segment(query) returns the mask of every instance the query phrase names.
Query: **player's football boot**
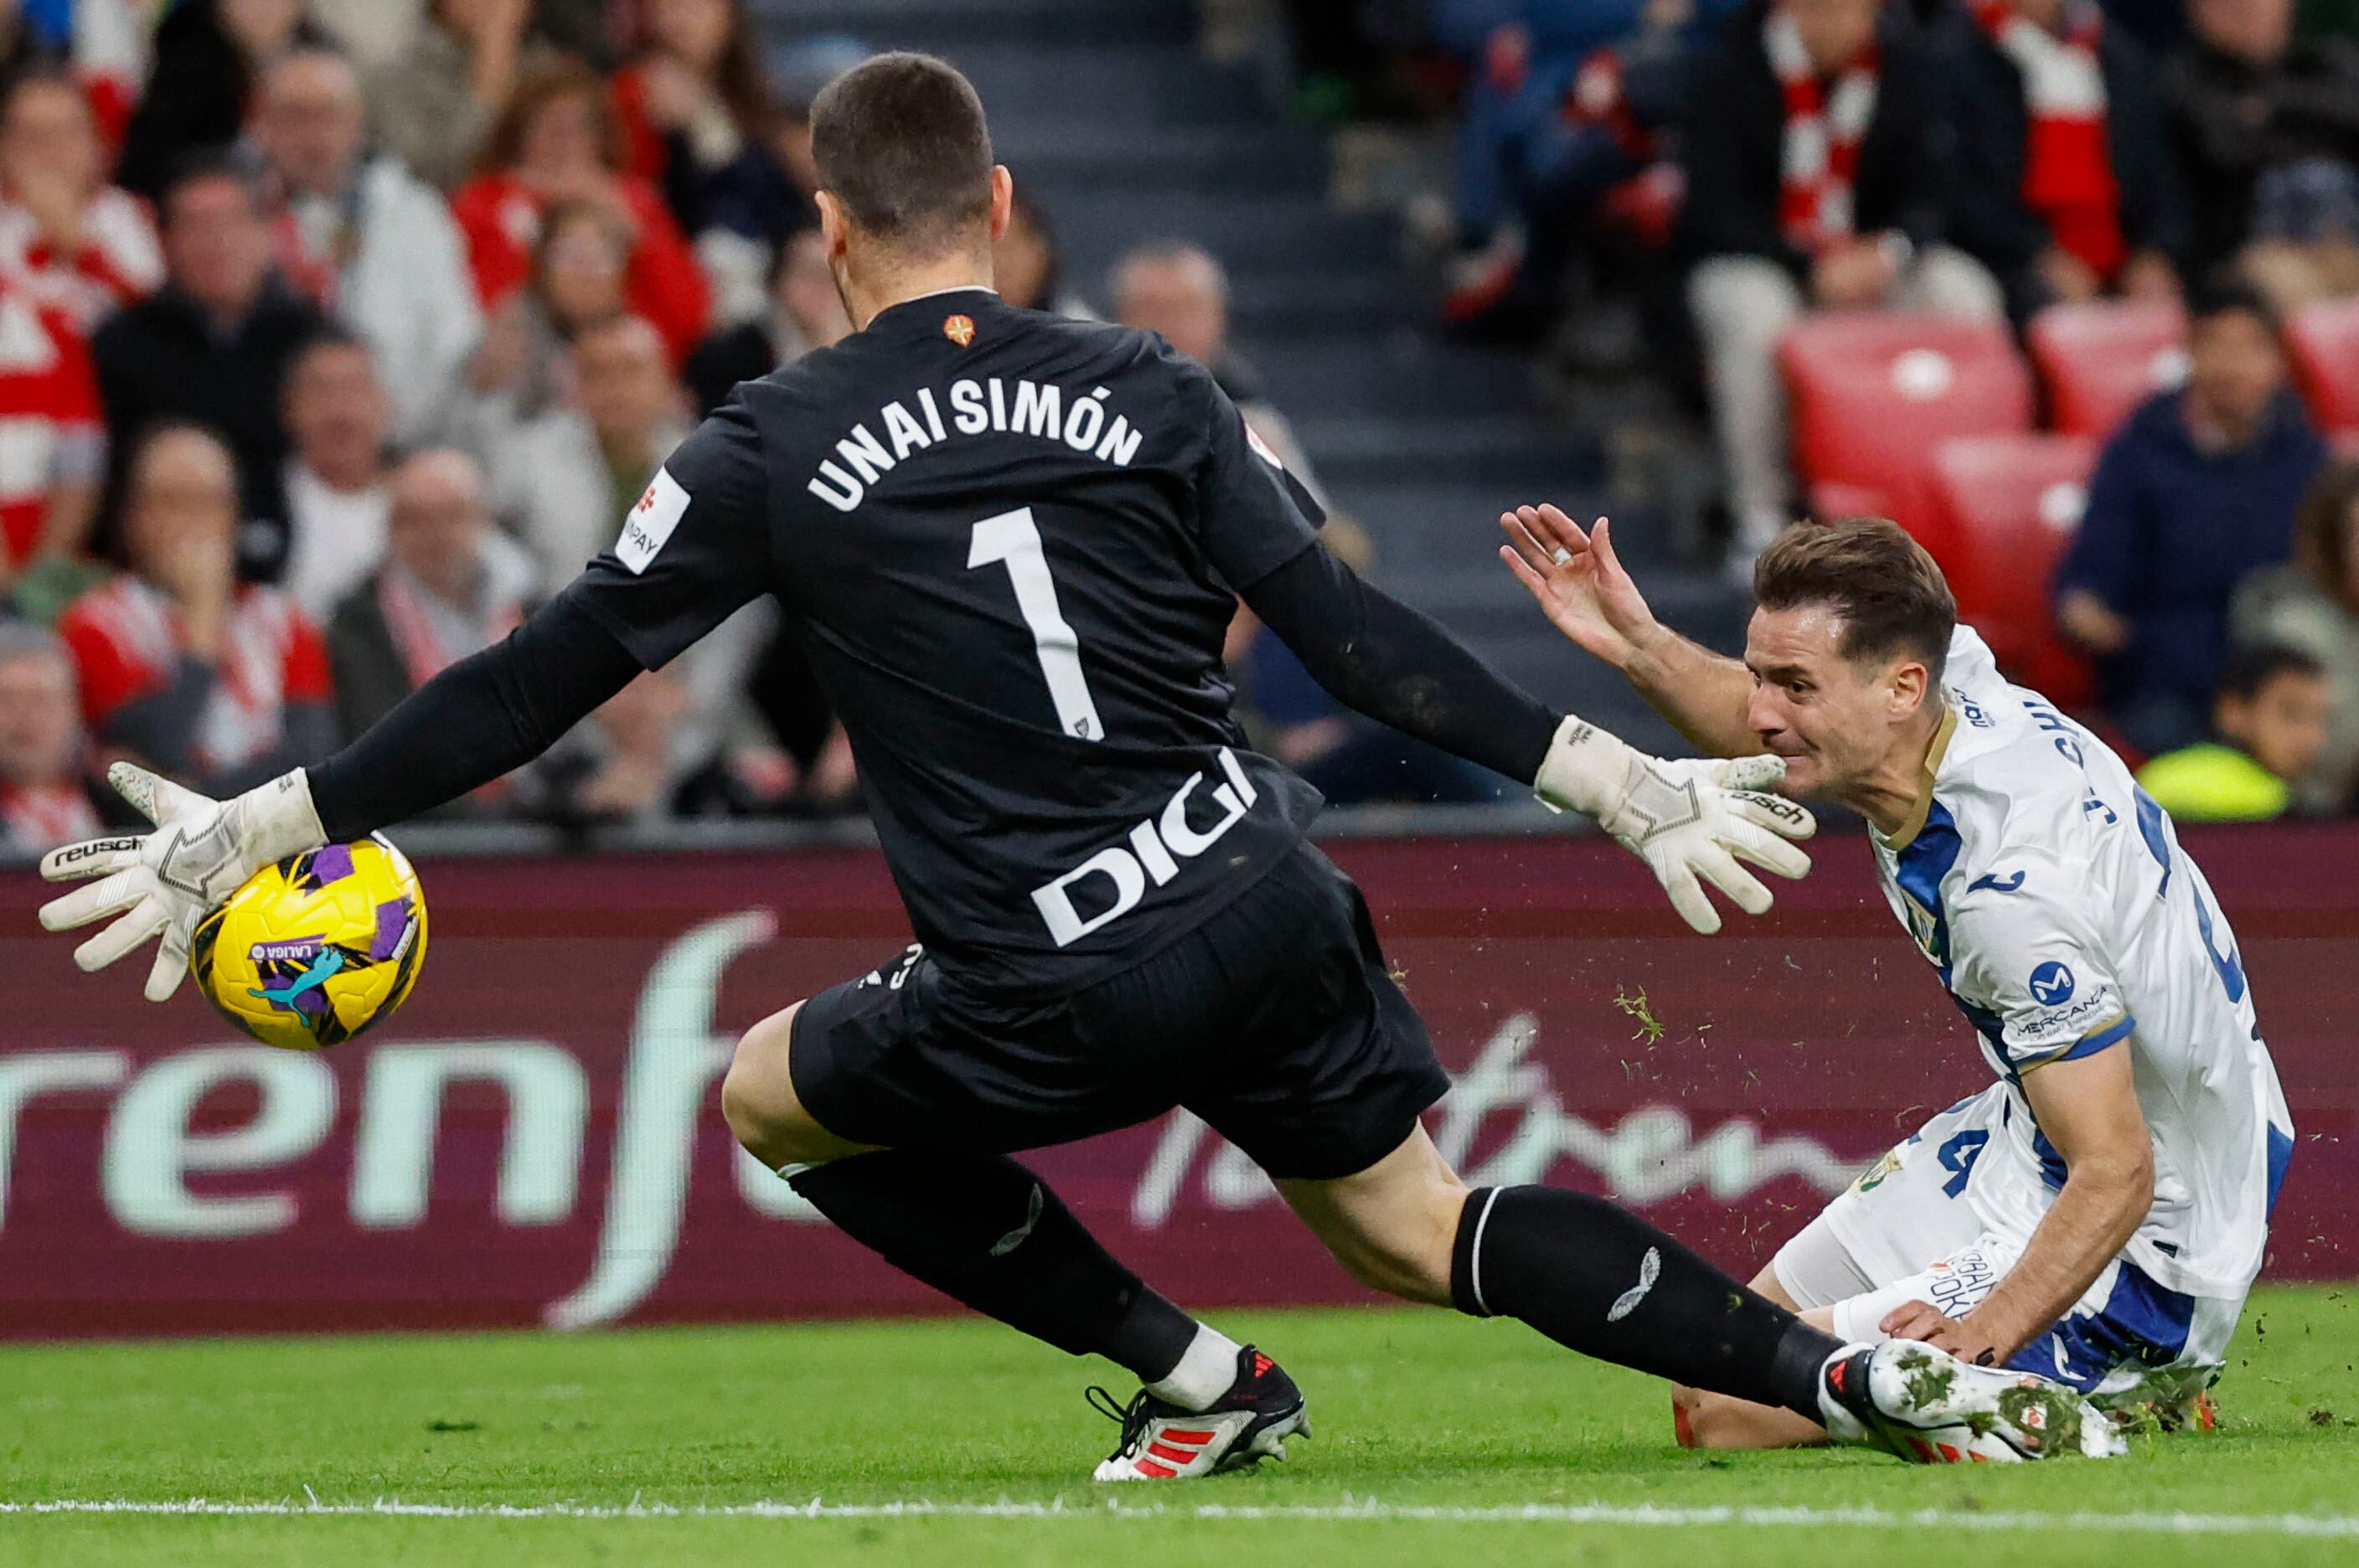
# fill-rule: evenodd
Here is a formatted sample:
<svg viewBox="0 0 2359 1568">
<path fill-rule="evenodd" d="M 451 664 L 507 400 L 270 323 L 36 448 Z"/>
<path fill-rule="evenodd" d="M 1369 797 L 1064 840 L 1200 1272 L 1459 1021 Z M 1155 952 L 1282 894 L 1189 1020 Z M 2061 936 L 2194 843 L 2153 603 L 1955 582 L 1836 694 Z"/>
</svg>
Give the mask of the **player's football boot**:
<svg viewBox="0 0 2359 1568">
<path fill-rule="evenodd" d="M 1846 1347 L 1829 1358 L 1821 1371 L 1820 1402 L 1829 1433 L 1837 1442 L 1883 1448 L 1907 1461 L 1924 1464 L 2011 1463 L 2076 1454 L 2092 1458 L 2115 1457 L 2127 1450 L 2113 1424 L 2098 1410 L 2062 1384 L 2027 1372 L 1971 1365 L 1924 1343 L 1899 1340 Z"/>
<path fill-rule="evenodd" d="M 1103 1482 L 1188 1478 L 1256 1465 L 1263 1458 L 1283 1459 L 1288 1436 L 1310 1437 L 1306 1400 L 1291 1378 L 1268 1357 L 1249 1345 L 1240 1350 L 1237 1378 L 1224 1397 L 1205 1411 L 1190 1411 L 1141 1389 L 1125 1408 L 1101 1387 L 1088 1390 L 1091 1404 L 1122 1424 L 1116 1451 L 1096 1467 L 1093 1479 Z"/>
</svg>

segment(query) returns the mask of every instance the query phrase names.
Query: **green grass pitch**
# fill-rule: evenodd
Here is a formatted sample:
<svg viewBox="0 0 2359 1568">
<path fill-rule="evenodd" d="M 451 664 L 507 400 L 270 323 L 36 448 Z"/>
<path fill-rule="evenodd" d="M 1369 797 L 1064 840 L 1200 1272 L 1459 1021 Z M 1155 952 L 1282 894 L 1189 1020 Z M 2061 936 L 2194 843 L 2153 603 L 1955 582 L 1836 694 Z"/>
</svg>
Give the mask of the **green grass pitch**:
<svg viewBox="0 0 2359 1568">
<path fill-rule="evenodd" d="M 1824 1568 L 1851 1564 L 2350 1564 L 2359 1549 L 2359 1288 L 2275 1288 L 2256 1298 L 2222 1390 L 2221 1432 L 2138 1442 L 2125 1462 L 1927 1470 L 1852 1452 L 1706 1455 L 1674 1448 L 1662 1385 L 1564 1354 L 1519 1325 L 1403 1310 L 1221 1314 L 1282 1358 L 1310 1392 L 1318 1437 L 1260 1472 L 1163 1487 L 1096 1488 L 1085 1477 L 1114 1433 L 1080 1398 L 1098 1368 L 973 1322 L 548 1335 L 435 1336 L 18 1347 L 0 1352 L 0 1563 L 349 1564 L 392 1561 L 449 1564 L 955 1563 L 961 1564 L 1337 1563 L 1353 1567 L 1693 1563 Z M 188 1503 L 207 1512 L 36 1512 L 46 1502 Z M 379 1503 L 448 1508 L 444 1514 L 377 1512 Z"/>
</svg>

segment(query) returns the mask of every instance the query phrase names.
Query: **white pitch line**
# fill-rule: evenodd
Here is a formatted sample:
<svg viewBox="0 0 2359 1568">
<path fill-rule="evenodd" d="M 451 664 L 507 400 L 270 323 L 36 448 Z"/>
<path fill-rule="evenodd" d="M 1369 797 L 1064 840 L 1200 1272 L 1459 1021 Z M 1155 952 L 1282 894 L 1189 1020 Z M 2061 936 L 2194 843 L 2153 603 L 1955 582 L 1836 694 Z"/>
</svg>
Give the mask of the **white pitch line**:
<svg viewBox="0 0 2359 1568">
<path fill-rule="evenodd" d="M 2056 1531 L 2359 1539 L 2359 1516 L 2161 1512 L 1890 1510 L 1872 1508 L 1690 1508 L 1536 1503 L 1479 1507 L 1350 1501 L 1338 1505 L 1128 1504 L 1111 1497 L 1097 1504 L 1067 1508 L 1060 1498 L 1050 1502 L 834 1504 L 764 1501 L 724 1505 L 433 1504 L 379 1499 L 365 1503 L 234 1502 L 211 1500 L 70 1499 L 0 1503 L 0 1515 L 85 1515 L 543 1519 L 738 1519 L 823 1520 L 939 1518 L 977 1519 L 1177 1519 L 1193 1520 L 1353 1522 L 1536 1523 L 1671 1528 L 1866 1529 L 1949 1529 L 1996 1532 Z"/>
</svg>

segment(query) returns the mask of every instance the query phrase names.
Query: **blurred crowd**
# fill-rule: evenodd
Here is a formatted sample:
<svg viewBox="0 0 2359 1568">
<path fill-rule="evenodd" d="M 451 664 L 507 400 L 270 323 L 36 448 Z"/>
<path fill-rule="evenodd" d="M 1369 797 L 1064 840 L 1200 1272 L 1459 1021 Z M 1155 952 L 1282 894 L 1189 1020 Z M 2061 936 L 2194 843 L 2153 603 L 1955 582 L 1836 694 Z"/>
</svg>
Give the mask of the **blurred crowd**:
<svg viewBox="0 0 2359 1568">
<path fill-rule="evenodd" d="M 759 38 L 745 0 L 0 0 L 0 851 L 32 852 L 122 821 L 102 770 L 125 757 L 220 794 L 327 754 L 448 664 L 491 645 L 605 547 L 669 450 L 733 387 L 849 332 L 815 224 L 807 112 L 821 87 L 867 51 L 851 38 Z M 642 678 L 538 763 L 447 813 L 582 824 L 689 815 L 832 815 L 860 809 L 854 758 L 798 648 L 765 604 L 746 611 L 665 671 Z M 1115 310 L 1211 365 L 1268 442 L 1309 467 L 1227 337 L 1227 280 L 1217 259 L 1186 244 L 1146 244 L 1106 280 Z M 1241 623 L 1234 653 L 1286 698 L 1261 735 L 1344 798 L 1404 768 L 1442 798 L 1488 793 L 1448 758 L 1400 756 L 1284 667 L 1283 649 Z M 1011 302 L 1080 313 L 1048 213 L 1025 191 L 995 263 Z"/>
<path fill-rule="evenodd" d="M 218 793 L 322 756 L 443 667 L 490 644 L 605 546 L 669 449 L 729 387 L 849 331 L 817 249 L 805 116 L 819 88 L 864 51 L 825 37 L 764 52 L 740 0 L 0 0 L 0 843 L 27 850 L 92 831 L 112 809 L 96 772 L 125 756 Z M 848 749 L 768 625 L 747 616 L 690 659 L 634 685 L 535 767 L 451 811 L 575 822 L 679 811 L 844 811 L 855 797 Z"/>
<path fill-rule="evenodd" d="M 2298 387 L 2285 349 L 2291 326 L 2332 329 L 2318 382 L 2359 380 L 2359 5 L 2329 0 L 1290 0 L 1302 68 L 1365 114 L 1419 106 L 1454 116 L 1454 223 L 1444 316 L 1462 330 L 1540 345 L 1586 316 L 1620 308 L 1642 321 L 1649 365 L 1686 377 L 1720 452 L 1731 564 L 1737 574 L 1796 516 L 1859 495 L 1816 485 L 1799 452 L 1791 341 L 1805 323 L 1887 314 L 2027 335 L 2057 311 L 2168 311 L 2182 351 L 2104 428 L 2077 526 L 2050 582 L 2046 631 L 2089 671 L 2085 709 L 2134 759 L 2155 758 L 2148 786 L 2183 816 L 2239 818 L 2359 808 L 2359 472 L 2333 458 L 2359 437 L 2359 407 Z M 1905 495 L 1881 497 L 1913 529 Z"/>
<path fill-rule="evenodd" d="M 845 37 L 758 38 L 745 0 L 0 0 L 0 847 L 34 850 L 96 829 L 114 808 L 94 778 L 122 756 L 218 792 L 321 756 L 443 667 L 492 643 L 603 549 L 671 446 L 732 387 L 849 332 L 815 228 L 806 115 L 821 87 L 865 50 Z M 1797 322 L 1900 310 L 2021 331 L 2052 307 L 2114 299 L 2185 308 L 2187 376 L 2133 409 L 2106 442 L 2056 585 L 2054 626 L 2094 668 L 2091 703 L 2183 815 L 2349 811 L 2359 789 L 2359 485 L 2288 380 L 2286 318 L 2359 293 L 2359 0 L 1276 0 L 1291 13 L 1299 68 L 1322 103 L 1453 115 L 1456 212 L 1446 315 L 1459 329 L 1530 338 L 1564 312 L 1632 307 L 1658 366 L 1690 366 L 1720 447 L 1739 563 L 1810 501 L 1794 466 L 1779 343 Z M 674 815 L 828 815 L 859 809 L 854 760 L 792 640 L 756 606 L 669 670 L 638 681 L 540 762 L 451 813 L 581 823 Z M 1245 618 L 1230 645 L 1256 739 L 1339 799 L 1490 799 L 1493 782 L 1344 715 Z M 1230 336 L 1219 260 L 1185 243 L 1149 243 L 1104 280 L 1111 310 L 1204 361 L 1290 468 L 1317 478 Z M 1024 191 L 996 267 L 1011 302 L 1083 313 L 1047 213 Z"/>
</svg>

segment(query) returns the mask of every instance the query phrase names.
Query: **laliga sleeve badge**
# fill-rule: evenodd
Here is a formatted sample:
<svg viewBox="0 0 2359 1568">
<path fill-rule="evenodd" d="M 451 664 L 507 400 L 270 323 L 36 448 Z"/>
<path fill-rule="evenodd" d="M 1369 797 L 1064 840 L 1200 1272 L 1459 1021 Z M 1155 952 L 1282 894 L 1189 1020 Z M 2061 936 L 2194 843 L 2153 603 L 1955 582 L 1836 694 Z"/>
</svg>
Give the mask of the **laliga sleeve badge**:
<svg viewBox="0 0 2359 1568">
<path fill-rule="evenodd" d="M 961 313 L 948 316 L 941 324 L 944 335 L 962 349 L 970 346 L 975 335 L 975 324 L 970 316 Z"/>
</svg>

